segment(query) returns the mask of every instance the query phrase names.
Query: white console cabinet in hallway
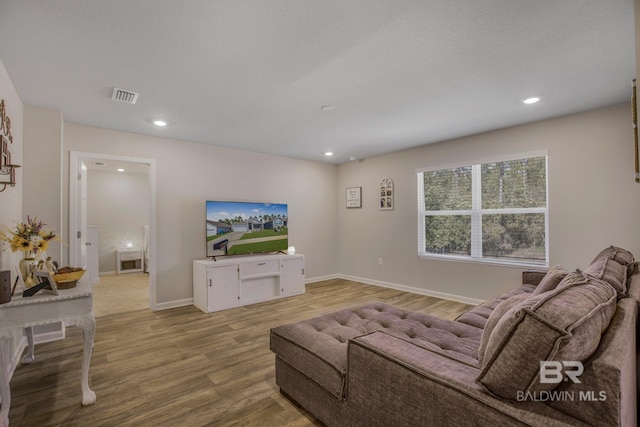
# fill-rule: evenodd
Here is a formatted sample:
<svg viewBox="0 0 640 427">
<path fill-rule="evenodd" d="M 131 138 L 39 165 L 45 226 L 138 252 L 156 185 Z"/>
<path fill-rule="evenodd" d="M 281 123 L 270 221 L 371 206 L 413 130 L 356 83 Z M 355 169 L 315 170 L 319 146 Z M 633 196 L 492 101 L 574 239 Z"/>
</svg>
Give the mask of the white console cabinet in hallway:
<svg viewBox="0 0 640 427">
<path fill-rule="evenodd" d="M 208 313 L 305 293 L 304 270 L 304 255 L 273 254 L 271 255 L 260 255 L 228 257 L 219 257 L 215 260 L 210 259 L 193 261 L 193 295 L 194 305 L 203 311 Z"/>
</svg>

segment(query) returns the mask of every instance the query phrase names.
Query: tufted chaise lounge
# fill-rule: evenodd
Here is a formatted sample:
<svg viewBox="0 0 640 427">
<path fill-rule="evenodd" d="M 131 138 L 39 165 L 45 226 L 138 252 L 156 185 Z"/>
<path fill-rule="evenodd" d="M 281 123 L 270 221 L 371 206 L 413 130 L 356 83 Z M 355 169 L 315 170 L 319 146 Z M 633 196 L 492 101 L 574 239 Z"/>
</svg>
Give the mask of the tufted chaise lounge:
<svg viewBox="0 0 640 427">
<path fill-rule="evenodd" d="M 465 324 L 443 320 L 436 317 L 406 310 L 379 302 L 373 302 L 334 313 L 275 328 L 271 337 L 271 348 L 277 354 L 285 356 L 287 361 L 296 369 L 304 373 L 339 399 L 343 399 L 345 395 L 347 364 L 347 350 L 349 340 L 376 331 L 381 331 L 423 348 L 440 351 L 450 357 L 465 363 L 477 363 L 478 344 L 483 330 Z"/>
<path fill-rule="evenodd" d="M 579 272 L 569 274 L 567 283 L 558 281 L 547 291 L 549 273 L 525 273 L 522 284 L 497 298 L 475 307 L 452 321 L 395 307 L 381 302 L 372 302 L 271 329 L 271 349 L 276 355 L 276 380 L 281 392 L 329 426 L 412 425 L 562 425 L 636 425 L 636 331 L 640 293 L 640 276 L 636 262 L 632 258 L 616 267 L 619 277 L 601 269 L 601 263 L 587 269 L 590 275 Z M 594 289 L 604 295 L 603 301 L 583 310 L 587 314 L 553 345 L 555 350 L 571 339 L 571 330 L 577 337 L 579 325 L 593 320 L 591 314 L 607 306 L 607 313 L 594 319 L 605 323 L 591 328 L 597 330 L 596 351 L 585 361 L 581 384 L 562 384 L 557 389 L 575 401 L 541 402 L 531 398 L 515 401 L 495 378 L 505 373 L 501 366 L 491 367 L 491 360 L 499 360 L 501 350 L 491 340 L 501 327 L 496 324 L 510 307 L 526 301 L 541 301 L 539 314 L 523 319 L 545 319 L 544 306 L 548 303 L 553 317 L 558 311 L 552 304 L 571 304 Z M 539 361 L 535 355 L 531 372 L 527 374 L 517 362 L 504 385 L 534 391 L 538 385 L 527 378 L 537 373 Z M 525 336 L 523 346 L 530 346 L 525 352 L 534 353 L 545 345 L 544 340 L 537 342 L 538 335 Z M 583 402 L 578 399 L 597 397 L 602 391 L 608 400 L 597 402 Z M 496 355 L 482 361 L 483 349 Z M 605 250 L 599 256 L 615 257 L 617 253 Z M 546 333 L 556 333 L 560 328 L 553 326 Z M 511 351 L 508 341 L 503 349 Z M 542 280 L 545 285 L 535 286 Z M 610 286 L 606 280 L 619 287 Z"/>
</svg>

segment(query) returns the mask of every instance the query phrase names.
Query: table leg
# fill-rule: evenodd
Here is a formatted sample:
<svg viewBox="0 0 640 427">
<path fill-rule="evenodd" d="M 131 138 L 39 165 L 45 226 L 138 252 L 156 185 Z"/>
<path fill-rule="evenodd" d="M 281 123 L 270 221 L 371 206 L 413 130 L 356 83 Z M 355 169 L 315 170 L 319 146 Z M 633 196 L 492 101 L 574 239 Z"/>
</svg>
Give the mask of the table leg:
<svg viewBox="0 0 640 427">
<path fill-rule="evenodd" d="M 24 364 L 30 364 L 35 360 L 34 349 L 33 335 L 33 331 L 32 327 L 27 327 L 25 328 L 25 332 L 27 339 L 28 345 L 28 349 L 27 354 L 23 357 L 22 362 Z"/>
<path fill-rule="evenodd" d="M 93 315 L 86 315 L 79 318 L 76 325 L 83 329 L 83 334 L 84 342 L 82 368 L 81 381 L 82 395 L 83 393 L 82 404 L 84 406 L 91 405 L 96 402 L 96 393 L 89 388 L 89 369 L 95 335 L 96 327 L 95 319 Z"/>
<path fill-rule="evenodd" d="M 9 380 L 9 371 L 11 364 L 11 355 L 10 353 L 12 336 L 0 336 L 0 427 L 6 427 L 10 424 L 8 418 L 11 400 Z"/>
</svg>

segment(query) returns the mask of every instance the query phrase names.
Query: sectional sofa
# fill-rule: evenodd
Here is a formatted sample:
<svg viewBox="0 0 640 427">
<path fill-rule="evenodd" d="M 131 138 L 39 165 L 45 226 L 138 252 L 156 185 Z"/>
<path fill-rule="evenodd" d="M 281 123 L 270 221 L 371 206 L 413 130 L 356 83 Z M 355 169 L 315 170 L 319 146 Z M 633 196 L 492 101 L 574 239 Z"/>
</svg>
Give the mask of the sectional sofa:
<svg viewBox="0 0 640 427">
<path fill-rule="evenodd" d="M 567 272 L 559 265 L 543 273 L 524 272 L 522 284 L 497 298 L 475 307 L 452 321 L 406 310 L 376 301 L 272 329 L 270 344 L 275 356 L 276 381 L 282 393 L 329 426 L 469 426 L 506 425 L 531 426 L 637 426 L 636 371 L 636 341 L 640 277 L 633 255 L 626 250 L 612 246 L 599 253 L 584 271 Z"/>
</svg>

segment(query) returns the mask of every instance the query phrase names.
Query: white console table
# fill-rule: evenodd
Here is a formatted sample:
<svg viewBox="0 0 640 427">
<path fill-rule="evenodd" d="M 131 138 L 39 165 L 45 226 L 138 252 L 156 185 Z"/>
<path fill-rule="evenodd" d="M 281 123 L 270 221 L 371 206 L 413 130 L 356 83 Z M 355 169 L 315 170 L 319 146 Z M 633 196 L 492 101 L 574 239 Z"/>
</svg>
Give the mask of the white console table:
<svg viewBox="0 0 640 427">
<path fill-rule="evenodd" d="M 88 380 L 89 368 L 96 327 L 95 320 L 92 310 L 92 292 L 90 280 L 79 281 L 77 288 L 65 290 L 60 290 L 58 295 L 48 294 L 42 291 L 31 297 L 14 296 L 10 302 L 0 305 L 0 427 L 6 427 L 9 423 L 8 418 L 11 400 L 10 391 L 10 381 L 24 350 L 28 346 L 28 351 L 22 361 L 25 365 L 34 361 L 34 349 L 31 328 L 35 326 L 61 322 L 65 326 L 77 326 L 83 329 L 84 343 L 81 379 L 82 405 L 90 405 L 96 402 L 96 395 L 89 387 Z"/>
<path fill-rule="evenodd" d="M 219 257 L 215 260 L 194 260 L 193 265 L 193 297 L 195 306 L 208 313 L 265 301 L 301 294 L 305 292 L 304 273 L 304 255 L 272 254 L 263 255 Z"/>
</svg>

